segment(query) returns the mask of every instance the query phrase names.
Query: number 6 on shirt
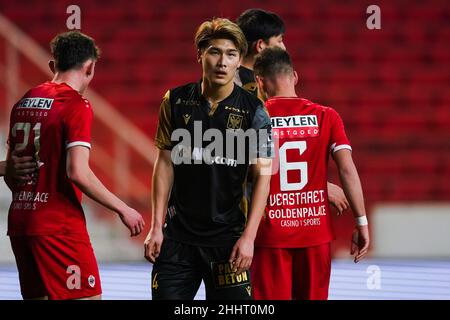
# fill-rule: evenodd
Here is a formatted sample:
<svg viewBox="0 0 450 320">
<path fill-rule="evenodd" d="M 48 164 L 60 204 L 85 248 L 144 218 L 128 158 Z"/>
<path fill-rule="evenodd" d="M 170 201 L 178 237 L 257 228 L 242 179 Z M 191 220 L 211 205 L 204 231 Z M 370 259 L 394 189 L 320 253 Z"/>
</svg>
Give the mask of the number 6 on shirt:
<svg viewBox="0 0 450 320">
<path fill-rule="evenodd" d="M 303 154 L 307 147 L 306 145 L 306 141 L 288 141 L 290 142 L 285 142 L 279 150 L 280 172 L 280 191 L 287 191 L 300 190 L 304 188 L 308 181 L 308 172 L 307 174 L 308 165 L 306 161 L 300 162 L 287 162 L 287 150 L 298 149 L 300 154 Z M 292 183 L 288 182 L 288 172 L 293 170 L 298 170 L 300 173 L 300 182 L 296 182 Z"/>
</svg>

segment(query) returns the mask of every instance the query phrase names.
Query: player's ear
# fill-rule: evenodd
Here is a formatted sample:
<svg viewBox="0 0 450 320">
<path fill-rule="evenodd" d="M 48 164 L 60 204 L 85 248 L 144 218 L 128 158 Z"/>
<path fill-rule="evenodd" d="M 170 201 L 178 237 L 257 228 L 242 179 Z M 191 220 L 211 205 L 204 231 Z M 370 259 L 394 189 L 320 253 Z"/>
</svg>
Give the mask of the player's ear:
<svg viewBox="0 0 450 320">
<path fill-rule="evenodd" d="M 298 74 L 294 69 L 293 73 L 294 85 L 297 85 L 299 78 Z"/>
<path fill-rule="evenodd" d="M 89 60 L 85 62 L 84 67 L 86 76 L 89 77 L 94 73 L 95 64 L 95 60 L 91 59 L 89 59 Z"/>
<path fill-rule="evenodd" d="M 202 51 L 203 50 L 199 49 L 197 51 L 197 60 L 200 65 L 201 63 L 202 55 Z"/>
<path fill-rule="evenodd" d="M 54 60 L 50 60 L 48 63 L 49 67 L 53 74 L 57 73 L 56 72 L 55 67 L 55 62 Z"/>
<path fill-rule="evenodd" d="M 255 46 L 256 50 L 256 53 L 259 53 L 267 47 L 267 45 L 263 39 L 258 39 L 256 42 Z"/>
<path fill-rule="evenodd" d="M 264 78 L 261 77 L 257 75 L 255 77 L 257 83 L 258 89 L 259 90 L 262 92 L 265 92 L 264 82 Z"/>
</svg>

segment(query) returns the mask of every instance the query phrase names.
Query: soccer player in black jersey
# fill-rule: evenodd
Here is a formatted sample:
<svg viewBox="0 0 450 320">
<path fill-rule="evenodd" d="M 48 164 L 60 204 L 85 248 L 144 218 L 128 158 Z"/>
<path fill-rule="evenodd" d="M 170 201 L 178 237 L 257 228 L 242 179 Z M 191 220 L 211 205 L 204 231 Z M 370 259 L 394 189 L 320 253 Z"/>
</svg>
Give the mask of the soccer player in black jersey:
<svg viewBox="0 0 450 320">
<path fill-rule="evenodd" d="M 206 299 L 252 299 L 249 271 L 253 254 L 254 239 L 265 207 L 269 190 L 271 156 L 270 121 L 262 101 L 234 83 L 234 77 L 242 56 L 246 53 L 247 43 L 243 33 L 236 24 L 226 19 L 215 19 L 202 23 L 194 38 L 203 72 L 201 80 L 169 90 L 161 102 L 158 127 L 155 141 L 158 151 L 153 173 L 152 226 L 145 242 L 145 257 L 154 264 L 152 274 L 152 299 L 193 299 L 202 281 L 205 283 Z M 249 168 L 254 178 L 252 205 L 247 215 L 243 187 Z M 231 152 L 228 143 L 237 139 L 244 132 L 258 132 L 256 143 L 245 142 L 243 149 L 232 145 Z M 217 149 L 209 149 L 212 139 Z M 227 150 L 226 154 L 218 152 L 221 147 Z M 244 152 L 244 160 L 239 158 Z"/>
<path fill-rule="evenodd" d="M 248 9 L 241 14 L 236 21 L 237 25 L 241 28 L 247 40 L 248 47 L 247 54 L 243 57 L 241 66 L 239 67 L 235 77 L 235 82 L 251 93 L 263 100 L 266 100 L 263 93 L 259 92 L 253 69 L 256 57 L 256 55 L 268 47 L 278 47 L 286 49 L 283 39 L 285 32 L 285 25 L 282 19 L 275 13 L 259 9 Z M 342 214 L 345 210 L 349 208 L 349 204 L 342 189 L 338 186 L 332 183 L 328 182 L 328 196 L 329 202 L 337 209 L 338 214 Z M 251 185 L 247 185 L 247 192 L 250 193 Z"/>
<path fill-rule="evenodd" d="M 241 65 L 236 74 L 235 82 L 240 85 L 245 89 L 261 99 L 265 100 L 263 93 L 259 92 L 254 73 L 253 68 L 255 61 L 255 56 L 267 47 L 276 46 L 285 49 L 283 38 L 285 31 L 285 27 L 284 23 L 280 17 L 274 13 L 259 9 L 250 9 L 243 12 L 238 18 L 236 22 L 243 32 L 247 40 L 248 46 L 247 54 L 243 57 Z"/>
</svg>

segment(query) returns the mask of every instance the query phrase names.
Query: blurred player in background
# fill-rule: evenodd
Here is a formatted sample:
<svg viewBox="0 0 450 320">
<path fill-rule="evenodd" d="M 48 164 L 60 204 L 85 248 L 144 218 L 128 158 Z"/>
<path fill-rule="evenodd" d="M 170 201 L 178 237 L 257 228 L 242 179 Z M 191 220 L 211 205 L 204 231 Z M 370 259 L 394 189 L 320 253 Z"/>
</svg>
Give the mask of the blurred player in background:
<svg viewBox="0 0 450 320">
<path fill-rule="evenodd" d="M 285 50 L 285 45 L 283 41 L 283 37 L 285 32 L 285 26 L 283 21 L 277 14 L 260 9 L 250 9 L 243 12 L 238 18 L 236 22 L 243 32 L 247 40 L 248 46 L 247 54 L 243 57 L 242 62 L 236 74 L 235 82 L 265 102 L 266 98 L 263 93 L 259 91 L 253 71 L 256 55 L 268 47 L 279 47 Z M 342 189 L 338 186 L 332 183 L 328 182 L 328 199 L 333 206 L 337 209 L 338 214 L 342 214 L 348 207 L 348 202 Z M 251 193 L 251 184 L 247 184 L 247 192 Z"/>
<path fill-rule="evenodd" d="M 285 25 L 281 18 L 274 13 L 259 9 L 250 9 L 243 12 L 238 18 L 236 22 L 243 32 L 247 40 L 248 46 L 247 54 L 243 57 L 241 65 L 236 74 L 235 82 L 265 102 L 266 98 L 258 89 L 253 69 L 256 55 L 268 47 L 276 46 L 285 49 L 283 38 L 285 31 Z"/>
<path fill-rule="evenodd" d="M 360 179 L 352 159 L 350 144 L 346 136 L 343 123 L 338 113 L 331 108 L 319 105 L 297 96 L 295 89 L 298 79 L 287 51 L 273 46 L 264 50 L 257 56 L 254 67 L 259 89 L 267 95 L 266 106 L 271 117 L 274 140 L 279 142 L 275 151 L 274 167 L 279 169 L 272 177 L 268 205 L 260 225 L 255 243 L 255 253 L 252 268 L 252 281 L 255 299 L 327 299 L 331 267 L 330 243 L 333 237 L 326 185 L 328 157 L 330 152 L 338 168 L 340 178 L 356 220 L 356 227 L 352 237 L 351 253 L 356 254 L 354 262 L 358 262 L 366 255 L 369 245 L 369 233 Z"/>
<path fill-rule="evenodd" d="M 138 235 L 144 227 L 144 222 L 140 214 L 128 206 L 105 188 L 89 167 L 89 157 L 91 145 L 91 126 L 93 115 L 91 104 L 82 96 L 94 75 L 95 64 L 98 58 L 98 50 L 93 39 L 79 32 L 67 32 L 56 36 L 51 43 L 51 49 L 54 59 L 49 65 L 54 74 L 53 80 L 44 83 L 28 91 L 14 106 L 11 112 L 9 138 L 8 162 L 13 150 L 22 156 L 32 157 L 38 163 L 38 169 L 29 182 L 19 182 L 7 177 L 6 181 L 12 192 L 13 199 L 10 207 L 8 221 L 8 232 L 18 268 L 22 295 L 24 299 L 101 299 L 101 288 L 98 267 L 87 231 L 85 218 L 81 203 L 82 192 L 97 202 L 118 214 L 122 221 L 129 229 L 132 236 Z"/>
<path fill-rule="evenodd" d="M 262 175 L 263 166 L 270 166 L 270 151 L 261 151 L 270 143 L 268 135 L 256 152 L 256 161 L 250 166 L 254 179 L 254 190 L 251 209 L 247 217 L 243 186 L 250 162 L 238 163 L 236 158 L 215 154 L 213 163 L 206 163 L 204 153 L 211 141 L 201 141 L 201 145 L 189 142 L 187 154 L 201 163 L 174 164 L 170 154 L 178 154 L 176 143 L 171 140 L 171 134 L 178 129 L 186 129 L 195 142 L 195 125 L 200 123 L 202 137 L 206 129 L 216 129 L 222 137 L 234 134 L 235 130 L 250 130 L 270 132 L 270 122 L 262 101 L 232 82 L 242 57 L 247 49 L 247 42 L 239 27 L 227 19 L 216 19 L 203 23 L 196 32 L 195 41 L 198 52 L 198 61 L 202 67 L 202 81 L 191 83 L 168 91 L 162 101 L 156 138 L 156 145 L 159 150 L 153 174 L 153 216 L 151 229 L 145 243 L 145 257 L 154 264 L 152 275 L 152 299 L 193 299 L 203 279 L 205 283 L 206 299 L 251 299 L 252 295 L 248 269 L 253 257 L 254 238 L 266 204 L 269 189 L 270 173 Z M 166 222 L 167 226 L 163 229 L 166 213 L 168 213 Z M 249 155 L 249 146 L 243 151 Z"/>
</svg>

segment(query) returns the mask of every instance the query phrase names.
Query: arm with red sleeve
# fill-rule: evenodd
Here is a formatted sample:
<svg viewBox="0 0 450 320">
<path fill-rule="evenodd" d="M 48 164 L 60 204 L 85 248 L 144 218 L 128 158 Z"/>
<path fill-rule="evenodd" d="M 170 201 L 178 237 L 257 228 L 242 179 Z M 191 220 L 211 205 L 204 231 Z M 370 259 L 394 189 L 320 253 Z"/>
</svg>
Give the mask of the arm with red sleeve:
<svg viewBox="0 0 450 320">
<path fill-rule="evenodd" d="M 340 179 L 346 196 L 349 202 L 355 218 L 365 218 L 366 214 L 362 188 L 359 176 L 351 154 L 352 149 L 346 135 L 342 120 L 338 113 L 332 110 L 331 127 L 331 152 L 338 168 Z M 354 261 L 359 262 L 367 253 L 370 241 L 368 225 L 366 224 L 362 225 L 358 223 L 356 226 L 352 236 L 351 254 L 356 254 Z"/>
<path fill-rule="evenodd" d="M 124 224 L 131 231 L 131 236 L 135 236 L 142 232 L 145 224 L 140 214 L 135 210 L 129 207 L 122 201 L 107 189 L 92 171 L 89 165 L 89 159 L 91 144 L 91 125 L 93 117 L 92 109 L 89 103 L 85 100 L 77 99 L 67 107 L 67 111 L 64 116 L 64 128 L 66 139 L 66 147 L 67 157 L 66 172 L 68 177 L 82 192 L 95 201 L 107 208 L 117 213 Z"/>
</svg>

